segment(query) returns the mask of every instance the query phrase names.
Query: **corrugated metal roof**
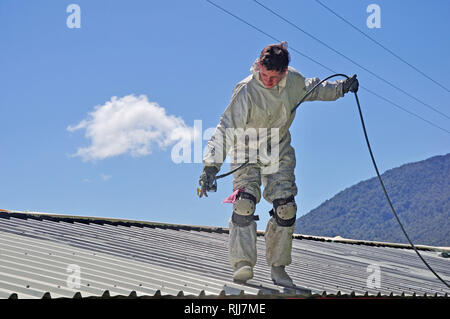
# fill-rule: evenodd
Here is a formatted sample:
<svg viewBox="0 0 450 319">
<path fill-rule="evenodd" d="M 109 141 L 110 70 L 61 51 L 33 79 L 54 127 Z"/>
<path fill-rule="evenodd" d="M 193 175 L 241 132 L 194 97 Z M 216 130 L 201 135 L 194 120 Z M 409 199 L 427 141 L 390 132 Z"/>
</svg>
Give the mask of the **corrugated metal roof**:
<svg viewBox="0 0 450 319">
<path fill-rule="evenodd" d="M 122 296 L 193 296 L 198 297 L 237 296 L 281 296 L 285 293 L 304 295 L 304 290 L 288 291 L 271 283 L 270 270 L 265 261 L 265 245 L 263 236 L 257 236 L 258 259 L 254 278 L 244 285 L 232 282 L 232 271 L 227 258 L 228 248 L 228 230 L 224 228 L 178 225 L 87 217 L 22 213 L 0 210 L 0 298 L 38 298 Z M 450 291 L 427 270 L 413 250 L 399 246 L 357 242 L 352 244 L 324 239 L 297 235 L 293 243 L 293 263 L 286 268 L 296 284 L 312 292 L 306 296 L 347 294 L 357 296 L 364 295 L 447 296 Z M 450 260 L 439 256 L 439 250 L 428 249 L 421 252 L 433 268 L 446 280 L 450 280 Z M 80 287 L 73 287 L 76 282 L 77 271 L 79 271 Z"/>
</svg>

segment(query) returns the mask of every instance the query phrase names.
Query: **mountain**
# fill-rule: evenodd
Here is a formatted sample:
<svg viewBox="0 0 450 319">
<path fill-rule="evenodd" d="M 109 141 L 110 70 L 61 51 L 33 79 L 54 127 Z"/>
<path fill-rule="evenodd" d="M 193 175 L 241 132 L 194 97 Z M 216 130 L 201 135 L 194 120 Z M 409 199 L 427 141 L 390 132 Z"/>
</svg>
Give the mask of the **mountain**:
<svg viewBox="0 0 450 319">
<path fill-rule="evenodd" d="M 443 156 L 436 156 L 422 161 L 406 164 L 387 171 L 381 176 L 396 211 L 411 240 L 416 244 L 439 246 L 450 246 L 450 153 Z M 333 237 L 338 236 L 355 239 L 403 243 L 407 241 L 390 208 L 377 177 L 374 177 L 347 188 L 297 220 L 295 229 L 296 233 L 312 235 Z"/>
</svg>

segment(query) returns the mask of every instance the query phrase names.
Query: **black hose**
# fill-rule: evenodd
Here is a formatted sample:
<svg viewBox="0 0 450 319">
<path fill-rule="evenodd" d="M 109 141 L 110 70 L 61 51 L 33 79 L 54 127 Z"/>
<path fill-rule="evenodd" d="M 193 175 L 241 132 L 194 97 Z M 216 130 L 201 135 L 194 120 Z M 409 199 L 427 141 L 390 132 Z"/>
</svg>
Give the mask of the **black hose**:
<svg viewBox="0 0 450 319">
<path fill-rule="evenodd" d="M 431 272 L 448 288 L 450 288 L 449 284 L 442 279 L 432 268 L 425 260 L 419 252 L 409 237 L 396 212 L 391 201 L 381 177 L 371 148 L 366 129 L 365 124 L 362 113 L 360 104 L 357 93 L 354 92 L 355 97 L 365 138 L 366 142 L 371 158 L 374 167 L 378 177 L 381 186 L 392 211 L 401 229 L 404 234 L 410 245 L 414 250 L 422 261 Z M 318 83 L 310 90 L 306 94 L 292 111 L 291 115 L 300 105 L 314 90 L 316 88 L 325 81 L 331 78 L 335 77 L 340 76 L 344 77 L 348 79 L 349 77 L 344 74 L 334 74 L 322 80 Z"/>
<path fill-rule="evenodd" d="M 360 117 L 365 137 L 366 141 L 372 161 L 374 167 L 376 171 L 379 181 L 384 193 L 387 200 L 396 219 L 403 232 L 409 243 L 419 257 L 431 272 L 448 288 L 450 288 L 449 284 L 442 279 L 432 268 L 425 260 L 419 252 L 409 237 L 398 216 L 389 197 L 377 167 L 371 148 L 368 138 L 363 118 L 359 101 L 359 100 L 357 95 L 355 91 L 355 97 L 358 107 Z"/>
<path fill-rule="evenodd" d="M 249 161 L 244 162 L 243 164 L 236 168 L 226 173 L 219 175 L 218 174 L 215 178 L 216 180 L 219 179 L 223 178 L 230 175 L 235 172 L 242 168 L 248 164 L 249 164 Z"/>
<path fill-rule="evenodd" d="M 349 78 L 347 75 L 343 74 L 334 74 L 332 75 L 327 77 L 322 80 L 318 83 L 311 89 L 306 93 L 300 101 L 294 108 L 291 112 L 291 114 L 295 112 L 298 107 L 299 107 L 301 103 L 303 103 L 310 94 L 320 85 L 324 82 L 331 78 L 335 77 L 340 76 L 344 77 L 348 79 Z"/>
</svg>

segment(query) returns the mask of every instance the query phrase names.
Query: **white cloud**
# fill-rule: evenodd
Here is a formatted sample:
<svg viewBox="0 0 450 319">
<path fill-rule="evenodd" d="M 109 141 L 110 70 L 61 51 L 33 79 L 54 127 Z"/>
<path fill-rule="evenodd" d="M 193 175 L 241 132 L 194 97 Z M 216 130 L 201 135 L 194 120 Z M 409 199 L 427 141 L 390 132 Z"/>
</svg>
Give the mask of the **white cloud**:
<svg viewBox="0 0 450 319">
<path fill-rule="evenodd" d="M 103 105 L 96 106 L 93 112 L 90 112 L 88 118 L 84 119 L 75 126 L 68 126 L 67 130 L 71 132 L 84 129 L 86 138 L 92 143 L 88 146 L 79 148 L 73 156 L 80 156 L 84 161 L 99 160 L 128 153 L 135 157 L 151 154 L 154 144 L 163 150 L 172 144 L 187 139 L 191 140 L 194 136 L 194 129 L 186 125 L 182 118 L 171 115 L 167 115 L 165 109 L 154 102 L 149 102 L 146 95 L 128 95 L 121 98 L 113 97 Z"/>
<path fill-rule="evenodd" d="M 106 181 L 112 178 L 112 177 L 111 175 L 101 174 L 100 176 L 103 181 Z"/>
</svg>

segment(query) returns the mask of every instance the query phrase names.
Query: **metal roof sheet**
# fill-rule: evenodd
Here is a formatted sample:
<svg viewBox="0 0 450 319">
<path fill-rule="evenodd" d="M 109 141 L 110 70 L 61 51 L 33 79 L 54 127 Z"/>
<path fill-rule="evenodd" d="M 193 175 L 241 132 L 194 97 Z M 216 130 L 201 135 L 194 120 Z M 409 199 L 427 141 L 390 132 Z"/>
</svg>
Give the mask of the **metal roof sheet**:
<svg viewBox="0 0 450 319">
<path fill-rule="evenodd" d="M 265 264 L 265 245 L 263 236 L 259 236 L 257 241 L 258 257 L 254 278 L 244 285 L 232 282 L 232 271 L 227 258 L 228 248 L 228 238 L 227 229 L 220 228 L 130 221 L 71 216 L 61 216 L 0 211 L 0 298 L 39 298 L 121 296 L 186 296 L 209 297 L 241 295 L 258 296 L 280 296 L 284 293 L 304 295 L 305 291 L 288 291 L 271 283 L 269 267 Z M 449 291 L 424 266 L 413 251 L 402 246 L 356 243 L 335 242 L 323 239 L 296 235 L 292 252 L 293 263 L 286 268 L 296 284 L 310 291 L 312 295 L 336 294 L 365 295 L 448 296 Z M 444 280 L 450 281 L 450 260 L 439 256 L 439 250 L 422 250 L 422 254 Z M 368 281 L 374 270 L 379 269 L 379 285 L 374 286 Z M 73 280 L 79 269 L 80 287 L 73 287 Z"/>
</svg>

